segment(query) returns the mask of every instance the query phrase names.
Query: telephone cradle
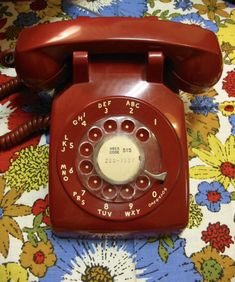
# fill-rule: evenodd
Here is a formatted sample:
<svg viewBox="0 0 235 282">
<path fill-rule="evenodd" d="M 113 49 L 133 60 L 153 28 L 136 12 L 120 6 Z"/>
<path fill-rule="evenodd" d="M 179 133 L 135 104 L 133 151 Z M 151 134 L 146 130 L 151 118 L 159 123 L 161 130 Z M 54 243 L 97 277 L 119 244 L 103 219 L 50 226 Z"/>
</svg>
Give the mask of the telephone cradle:
<svg viewBox="0 0 235 282">
<path fill-rule="evenodd" d="M 154 17 L 138 18 L 94 18 L 82 17 L 76 20 L 46 24 L 23 30 L 19 36 L 14 54 L 17 75 L 26 86 L 37 90 L 51 89 L 60 84 L 63 88 L 53 100 L 50 122 L 49 189 L 50 218 L 54 233 L 60 236 L 91 236 L 95 235 L 132 237 L 181 230 L 187 226 L 189 214 L 189 183 L 186 133 L 183 102 L 178 95 L 179 90 L 197 94 L 206 91 L 219 80 L 222 70 L 222 57 L 216 36 L 211 32 L 200 27 L 158 20 Z"/>
</svg>

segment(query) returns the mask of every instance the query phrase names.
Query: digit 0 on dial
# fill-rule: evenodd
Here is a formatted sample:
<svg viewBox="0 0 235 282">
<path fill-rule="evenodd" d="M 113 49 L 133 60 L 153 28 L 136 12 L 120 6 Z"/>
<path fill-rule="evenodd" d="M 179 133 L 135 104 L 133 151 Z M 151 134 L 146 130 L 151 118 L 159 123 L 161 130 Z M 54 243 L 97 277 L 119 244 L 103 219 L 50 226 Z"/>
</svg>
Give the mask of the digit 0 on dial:
<svg viewBox="0 0 235 282">
<path fill-rule="evenodd" d="M 100 100 L 89 105 L 83 112 L 76 115 L 65 128 L 70 132 L 71 141 L 74 145 L 73 149 L 67 150 L 66 159 L 62 151 L 58 150 L 57 158 L 58 164 L 62 164 L 67 167 L 72 167 L 76 171 L 65 182 L 61 171 L 59 171 L 61 182 L 75 203 L 88 212 L 96 216 L 116 220 L 126 220 L 141 216 L 150 212 L 162 202 L 170 192 L 175 181 L 180 167 L 180 151 L 178 141 L 173 128 L 161 113 L 142 101 L 120 97 L 113 97 L 107 103 L 109 115 L 104 112 L 102 106 L 95 117 L 97 105 L 106 105 L 105 101 Z M 162 130 L 167 130 L 172 140 L 171 145 L 162 145 L 164 141 L 161 135 Z M 171 160 L 162 158 L 164 154 L 173 156 Z M 130 106 L 135 109 L 135 115 L 130 114 Z M 175 165 L 176 169 L 172 169 L 172 161 Z M 86 127 L 83 126 L 86 121 Z"/>
</svg>

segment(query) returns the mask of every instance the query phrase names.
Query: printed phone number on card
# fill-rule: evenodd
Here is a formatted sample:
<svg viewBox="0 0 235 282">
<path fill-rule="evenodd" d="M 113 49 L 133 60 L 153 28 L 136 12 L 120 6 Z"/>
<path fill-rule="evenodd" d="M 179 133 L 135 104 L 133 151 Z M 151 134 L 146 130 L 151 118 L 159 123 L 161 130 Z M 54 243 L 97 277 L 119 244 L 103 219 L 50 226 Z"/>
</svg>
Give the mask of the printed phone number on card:
<svg viewBox="0 0 235 282">
<path fill-rule="evenodd" d="M 106 164 L 110 164 L 121 163 L 119 164 L 124 163 L 130 163 L 128 164 L 133 163 L 137 160 L 134 158 L 120 158 L 116 159 L 112 158 L 106 158 L 105 161 Z"/>
</svg>

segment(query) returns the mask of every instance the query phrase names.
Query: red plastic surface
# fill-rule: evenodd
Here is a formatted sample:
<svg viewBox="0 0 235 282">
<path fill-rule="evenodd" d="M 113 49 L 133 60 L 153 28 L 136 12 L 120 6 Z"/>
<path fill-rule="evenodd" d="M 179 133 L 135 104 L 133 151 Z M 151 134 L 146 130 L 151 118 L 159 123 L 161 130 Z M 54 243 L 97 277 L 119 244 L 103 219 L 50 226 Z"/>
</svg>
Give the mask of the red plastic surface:
<svg viewBox="0 0 235 282">
<path fill-rule="evenodd" d="M 50 211 L 52 226 L 55 233 L 62 236 L 73 236 L 91 233 L 103 233 L 112 235 L 121 234 L 128 236 L 139 233 L 176 230 L 186 226 L 188 218 L 188 165 L 183 103 L 177 95 L 173 93 L 163 84 L 147 82 L 145 79 L 146 75 L 146 63 L 145 56 L 134 56 L 114 58 L 110 55 L 90 58 L 89 67 L 89 82 L 74 84 L 54 100 L 52 115 L 50 156 Z M 81 184 L 80 175 L 76 171 L 76 156 L 79 151 L 80 141 L 94 123 L 101 118 L 109 119 L 118 115 L 129 116 L 143 123 L 149 130 L 155 134 L 160 146 L 162 157 L 162 171 L 167 171 L 168 175 L 163 183 L 156 183 L 139 198 L 117 203 L 102 200 L 91 193 Z M 62 181 L 65 174 L 70 180 Z M 73 174 L 68 172 L 72 168 Z"/>
<path fill-rule="evenodd" d="M 157 208 L 171 191 L 175 189 L 174 185 L 177 180 L 181 166 L 181 151 L 179 141 L 176 134 L 169 122 L 158 110 L 154 109 L 143 101 L 132 98 L 116 96 L 108 98 L 99 99 L 90 104 L 72 117 L 66 120 L 64 124 L 61 136 L 59 137 L 57 151 L 57 164 L 55 165 L 62 184 L 70 197 L 79 207 L 98 217 L 116 220 L 125 220 L 130 219 L 124 214 L 130 210 L 129 206 L 130 202 L 134 202 L 134 208 L 139 212 L 131 218 L 140 217 L 148 213 Z M 114 117 L 118 115 L 122 116 L 130 116 L 130 110 L 129 103 L 134 103 L 139 105 L 138 110 L 134 109 L 135 113 L 135 119 L 147 125 L 150 130 L 155 133 L 157 139 L 161 146 L 160 147 L 162 158 L 161 171 L 166 171 L 168 175 L 162 184 L 155 180 L 152 188 L 143 194 L 137 199 L 132 199 L 118 203 L 113 201 L 108 203 L 109 206 L 108 210 L 104 210 L 105 202 L 109 202 L 96 197 L 91 193 L 89 193 L 80 180 L 81 170 L 76 168 L 80 165 L 76 163 L 77 154 L 80 154 L 78 150 L 80 141 L 85 134 L 87 129 L 95 123 L 95 121 L 105 117 L 109 120 L 111 119 L 107 117 Z M 108 115 L 103 113 L 105 109 L 97 110 L 99 104 L 107 104 L 107 100 L 110 104 L 108 111 Z M 151 202 L 155 200 L 155 193 L 161 196 L 153 206 Z M 154 158 L 157 163 L 159 156 L 156 155 Z M 81 158 L 88 162 L 88 156 Z M 101 210 L 105 212 L 106 216 L 101 215 Z M 172 142 L 165 142 L 168 138 Z M 169 159 L 163 156 L 171 156 Z"/>
<path fill-rule="evenodd" d="M 185 90 L 194 93 L 201 92 L 216 83 L 222 73 L 222 58 L 216 36 L 211 32 L 198 27 L 169 22 L 159 21 L 154 18 L 135 19 L 131 18 L 79 18 L 78 20 L 59 22 L 48 25 L 42 25 L 25 30 L 20 34 L 15 53 L 17 73 L 24 83 L 32 88 L 47 89 L 65 81 L 69 82 L 66 89 L 55 98 L 52 109 L 51 128 L 49 190 L 50 212 L 52 227 L 55 233 L 62 236 L 78 236 L 94 233 L 99 233 L 112 235 L 123 234 L 128 235 L 178 230 L 187 226 L 189 201 L 188 182 L 188 163 L 183 101 L 169 88 Z M 139 143 L 148 141 L 148 134 L 154 134 L 160 146 L 160 155 L 155 158 L 162 161 L 158 173 L 167 172 L 166 179 L 162 182 L 152 180 L 149 187 L 134 197 L 125 194 L 133 188 L 132 183 L 127 183 L 129 190 L 123 191 L 120 185 L 120 198 L 115 200 L 116 194 L 111 195 L 109 201 L 104 201 L 99 191 L 100 175 L 93 174 L 91 178 L 83 178 L 81 171 L 85 174 L 92 173 L 95 167 L 89 156 L 96 150 L 95 146 L 100 142 L 104 129 L 114 135 L 119 128 L 118 116 L 125 116 L 128 127 L 120 127 L 122 132 L 128 135 L 135 126 L 135 120 L 144 126 L 136 131 L 134 137 Z M 140 171 L 133 181 L 140 186 L 145 184 L 149 176 Z M 93 181 L 94 191 L 90 191 L 82 180 Z M 90 130 L 95 123 L 95 132 Z M 103 193 L 113 192 L 111 188 Z M 81 153 L 84 157 L 78 158 Z"/>
<path fill-rule="evenodd" d="M 86 17 L 75 20 L 52 23 L 48 25 L 41 25 L 26 29 L 20 34 L 15 51 L 16 71 L 23 81 L 29 86 L 37 88 L 51 88 L 63 78 L 68 71 L 65 65 L 69 60 L 72 61 L 72 51 L 86 51 L 90 54 L 125 53 L 140 53 L 145 54 L 149 51 L 162 51 L 167 61 L 167 71 L 165 74 L 165 80 L 170 80 L 174 87 L 190 92 L 201 92 L 209 88 L 217 81 L 221 74 L 222 70 L 222 59 L 220 49 L 215 34 L 198 26 L 192 26 L 164 21 L 159 21 L 154 17 L 141 19 L 135 18 L 91 18 Z M 40 68 L 35 67 L 35 61 L 40 62 Z"/>
</svg>

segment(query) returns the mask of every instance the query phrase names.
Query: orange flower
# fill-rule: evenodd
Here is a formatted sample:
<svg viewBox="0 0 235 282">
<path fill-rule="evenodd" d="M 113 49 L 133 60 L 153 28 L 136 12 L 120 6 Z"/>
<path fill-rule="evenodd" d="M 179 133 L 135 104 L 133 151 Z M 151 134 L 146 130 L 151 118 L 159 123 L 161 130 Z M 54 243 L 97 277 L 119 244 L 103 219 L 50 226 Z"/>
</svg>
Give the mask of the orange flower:
<svg viewBox="0 0 235 282">
<path fill-rule="evenodd" d="M 50 241 L 45 242 L 40 241 L 36 246 L 33 246 L 30 242 L 26 242 L 23 246 L 21 255 L 20 256 L 20 262 L 23 267 L 30 270 L 31 273 L 38 277 L 42 277 L 44 276 L 46 272 L 48 267 L 50 267 L 54 265 L 56 261 L 56 257 L 53 251 L 53 248 L 50 242 Z"/>
<path fill-rule="evenodd" d="M 221 2 L 217 3 L 217 0 L 203 0 L 201 1 L 205 4 L 195 4 L 192 6 L 196 9 L 198 9 L 199 14 L 202 15 L 207 14 L 208 18 L 213 21 L 214 21 L 215 17 L 216 14 L 223 17 L 229 17 L 229 14 L 225 11 L 223 10 L 227 7 L 226 4 Z"/>
<path fill-rule="evenodd" d="M 206 282 L 214 281 L 219 282 L 230 282 L 235 275 L 235 261 L 231 258 L 227 256 L 223 255 L 220 255 L 218 251 L 210 246 L 208 246 L 203 248 L 200 252 L 194 253 L 191 257 L 191 258 L 195 265 L 196 270 L 203 276 L 203 281 Z"/>
<path fill-rule="evenodd" d="M 13 188 L 8 192 L 4 194 L 5 182 L 0 176 L 0 253 L 5 257 L 7 257 L 9 249 L 9 234 L 18 239 L 23 241 L 23 237 L 22 232 L 18 224 L 13 217 L 24 216 L 31 214 L 31 207 L 26 205 L 14 204 L 21 196 L 23 192 L 23 189 L 17 189 Z"/>
</svg>

